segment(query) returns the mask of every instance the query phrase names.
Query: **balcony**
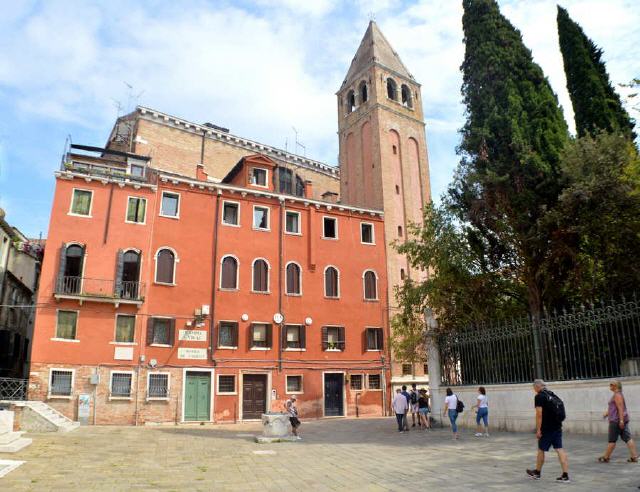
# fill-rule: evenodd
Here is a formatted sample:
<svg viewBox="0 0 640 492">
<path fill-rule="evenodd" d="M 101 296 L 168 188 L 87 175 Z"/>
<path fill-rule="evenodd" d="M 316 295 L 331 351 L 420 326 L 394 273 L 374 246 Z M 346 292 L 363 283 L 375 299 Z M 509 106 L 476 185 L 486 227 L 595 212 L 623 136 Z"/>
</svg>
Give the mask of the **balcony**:
<svg viewBox="0 0 640 492">
<path fill-rule="evenodd" d="M 81 306 L 85 302 L 94 302 L 113 303 L 116 308 L 121 304 L 131 304 L 139 306 L 144 302 L 145 284 L 141 282 L 113 280 L 95 279 L 83 277 L 76 277 L 62 276 L 57 278 L 56 284 L 54 292 L 54 297 L 58 300 L 64 299 L 77 300 Z"/>
</svg>

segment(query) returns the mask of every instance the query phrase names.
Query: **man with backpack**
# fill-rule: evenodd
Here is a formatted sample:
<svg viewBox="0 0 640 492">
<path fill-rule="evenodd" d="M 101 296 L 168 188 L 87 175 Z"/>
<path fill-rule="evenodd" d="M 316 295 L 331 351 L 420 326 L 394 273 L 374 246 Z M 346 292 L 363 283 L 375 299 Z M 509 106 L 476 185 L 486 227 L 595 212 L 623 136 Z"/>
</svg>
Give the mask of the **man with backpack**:
<svg viewBox="0 0 640 492">
<path fill-rule="evenodd" d="M 541 477 L 541 472 L 545 457 L 545 453 L 553 446 L 558 455 L 563 474 L 555 480 L 558 482 L 565 483 L 570 483 L 568 472 L 568 458 L 562 444 L 562 423 L 565 419 L 566 415 L 563 402 L 559 397 L 546 388 L 546 383 L 540 379 L 536 379 L 533 384 L 534 391 L 536 394 L 535 399 L 536 421 L 536 436 L 538 440 L 538 448 L 536 466 L 533 470 L 527 469 L 526 472 L 529 477 L 538 481 Z"/>
<path fill-rule="evenodd" d="M 409 394 L 410 396 L 410 401 L 409 401 L 412 418 L 412 427 L 416 427 L 416 417 L 418 413 L 419 409 L 418 400 L 419 396 L 416 383 L 412 383 L 412 388 Z M 419 416 L 418 418 L 418 423 L 420 424 Z"/>
</svg>

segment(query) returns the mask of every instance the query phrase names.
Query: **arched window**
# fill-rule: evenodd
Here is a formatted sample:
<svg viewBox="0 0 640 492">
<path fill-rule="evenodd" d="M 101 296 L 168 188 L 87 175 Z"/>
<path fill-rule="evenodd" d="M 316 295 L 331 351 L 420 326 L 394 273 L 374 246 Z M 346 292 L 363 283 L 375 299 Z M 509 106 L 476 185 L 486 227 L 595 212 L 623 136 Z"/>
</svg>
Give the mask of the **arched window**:
<svg viewBox="0 0 640 492">
<path fill-rule="evenodd" d="M 286 293 L 290 295 L 301 295 L 301 270 L 299 266 L 295 263 L 289 263 L 286 268 Z"/>
<path fill-rule="evenodd" d="M 392 100 L 397 101 L 397 85 L 395 81 L 391 78 L 387 78 L 387 94 L 388 98 Z"/>
<path fill-rule="evenodd" d="M 377 289 L 377 277 L 374 271 L 369 270 L 365 272 L 363 277 L 364 283 L 364 298 L 367 300 L 378 300 Z"/>
<path fill-rule="evenodd" d="M 403 106 L 410 108 L 413 108 L 413 104 L 411 92 L 410 88 L 406 85 L 404 83 L 401 87 L 401 94 L 402 102 Z"/>
<path fill-rule="evenodd" d="M 225 256 L 222 260 L 221 273 L 220 288 L 225 289 L 238 289 L 238 263 L 237 259 L 231 256 Z"/>
<path fill-rule="evenodd" d="M 63 245 L 61 250 L 59 270 L 58 291 L 62 293 L 73 294 L 79 293 L 81 289 L 84 255 L 85 251 L 84 247 L 77 244 Z"/>
<path fill-rule="evenodd" d="M 296 175 L 296 182 L 295 195 L 299 197 L 304 197 L 305 195 L 305 184 L 303 179 Z"/>
<path fill-rule="evenodd" d="M 278 179 L 279 177 L 278 189 L 280 193 L 293 194 L 293 174 L 291 170 L 283 167 L 278 167 Z"/>
<path fill-rule="evenodd" d="M 359 91 L 360 102 L 361 104 L 367 102 L 368 98 L 368 90 L 367 85 L 365 81 L 360 82 Z"/>
<path fill-rule="evenodd" d="M 173 251 L 167 248 L 159 250 L 156 255 L 156 270 L 155 281 L 156 283 L 171 284 L 175 284 L 175 265 L 176 257 Z"/>
<path fill-rule="evenodd" d="M 405 280 L 406 274 L 405 275 L 405 270 L 402 268 L 401 267 L 400 274 L 401 280 Z"/>
<path fill-rule="evenodd" d="M 255 292 L 268 292 L 269 288 L 269 282 L 268 277 L 269 269 L 268 265 L 266 261 L 262 259 L 256 259 L 253 263 L 253 283 L 252 290 Z"/>
<path fill-rule="evenodd" d="M 333 267 L 327 267 L 325 270 L 325 296 L 335 298 L 339 297 L 339 279 L 338 270 Z"/>
<path fill-rule="evenodd" d="M 117 279 L 118 293 L 121 298 L 134 299 L 138 298 L 141 256 L 139 252 L 134 250 L 128 250 L 124 252 L 120 251 L 118 255 L 117 274 Z"/>
<path fill-rule="evenodd" d="M 356 106 L 355 98 L 355 94 L 353 90 L 352 90 L 347 93 L 347 98 L 346 102 L 347 112 L 350 113 L 354 111 Z"/>
</svg>

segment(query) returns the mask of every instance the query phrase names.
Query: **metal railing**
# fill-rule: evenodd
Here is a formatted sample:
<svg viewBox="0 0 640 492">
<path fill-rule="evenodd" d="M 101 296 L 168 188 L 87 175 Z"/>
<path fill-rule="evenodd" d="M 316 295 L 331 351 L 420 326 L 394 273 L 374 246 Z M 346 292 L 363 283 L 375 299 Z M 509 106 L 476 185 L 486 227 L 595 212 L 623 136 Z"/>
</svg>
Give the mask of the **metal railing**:
<svg viewBox="0 0 640 492">
<path fill-rule="evenodd" d="M 92 176 L 124 181 L 126 180 L 142 182 L 149 182 L 149 177 L 136 175 L 127 172 L 127 166 L 124 162 L 122 165 L 113 164 L 115 165 L 99 164 L 74 160 L 67 160 L 62 163 L 61 168 L 62 171 L 70 171 L 76 173 L 84 174 Z"/>
<path fill-rule="evenodd" d="M 550 381 L 593 379 L 636 375 L 640 366 L 640 304 L 635 297 L 629 301 L 596 305 L 545 315 L 538 324 L 529 319 L 516 320 L 504 323 L 484 324 L 469 327 L 461 332 L 443 333 L 437 337 L 444 385 L 471 385 L 530 382 L 537 377 Z"/>
<path fill-rule="evenodd" d="M 140 282 L 96 279 L 81 277 L 62 276 L 57 278 L 55 294 L 88 297 L 113 298 L 115 300 L 125 300 L 142 301 L 144 298 L 144 283 Z"/>
<path fill-rule="evenodd" d="M 0 377 L 0 400 L 22 401 L 27 400 L 28 380 L 24 379 L 10 378 Z"/>
</svg>

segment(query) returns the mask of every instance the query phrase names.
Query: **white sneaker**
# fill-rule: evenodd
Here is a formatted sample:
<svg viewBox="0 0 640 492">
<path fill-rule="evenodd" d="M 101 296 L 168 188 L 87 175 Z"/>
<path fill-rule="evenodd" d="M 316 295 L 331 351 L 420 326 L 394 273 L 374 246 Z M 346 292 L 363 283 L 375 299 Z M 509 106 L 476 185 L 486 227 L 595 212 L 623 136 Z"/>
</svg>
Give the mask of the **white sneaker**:
<svg viewBox="0 0 640 492">
<path fill-rule="evenodd" d="M 475 433 L 475 437 L 481 437 L 484 435 L 481 433 Z"/>
<path fill-rule="evenodd" d="M 298 440 L 302 440 L 302 437 L 298 436 L 296 436 L 297 441 Z"/>
</svg>

